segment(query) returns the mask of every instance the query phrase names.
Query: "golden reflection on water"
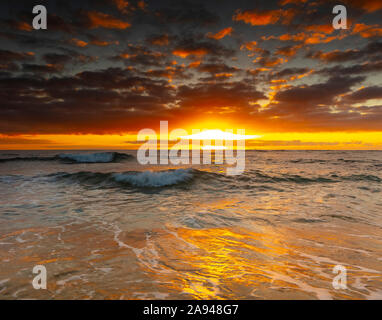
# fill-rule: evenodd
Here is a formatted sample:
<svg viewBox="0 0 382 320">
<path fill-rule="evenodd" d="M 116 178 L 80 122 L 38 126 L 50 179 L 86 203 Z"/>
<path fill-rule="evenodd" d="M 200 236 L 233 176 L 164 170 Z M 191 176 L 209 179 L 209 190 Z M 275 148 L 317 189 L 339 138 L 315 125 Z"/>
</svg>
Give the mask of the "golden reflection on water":
<svg viewBox="0 0 382 320">
<path fill-rule="evenodd" d="M 190 294 L 195 298 L 202 299 L 213 299 L 227 297 L 226 294 L 221 292 L 220 287 L 227 288 L 227 292 L 236 287 L 236 291 L 233 295 L 237 296 L 237 290 L 244 293 L 256 283 L 269 283 L 273 280 L 260 268 L 269 257 L 282 255 L 287 253 L 287 250 L 281 247 L 269 246 L 263 234 L 257 233 L 250 233 L 244 230 L 237 232 L 227 229 L 213 229 L 203 230 L 183 229 L 176 229 L 178 236 L 186 242 L 197 248 L 197 250 L 190 252 L 185 252 L 182 256 L 170 258 L 173 260 L 182 259 L 192 268 L 198 272 L 187 272 L 184 274 L 183 291 Z M 276 234 L 273 240 L 276 240 Z"/>
<path fill-rule="evenodd" d="M 292 234 L 285 230 L 281 233 L 277 233 L 277 229 L 270 227 L 263 227 L 262 233 L 251 232 L 245 229 L 234 229 L 224 228 L 199 230 L 195 229 L 178 228 L 171 230 L 180 238 L 195 249 L 189 250 L 181 247 L 179 241 L 173 246 L 167 243 L 166 258 L 161 254 L 163 269 L 172 270 L 178 275 L 175 280 L 166 272 L 159 275 L 163 281 L 163 276 L 169 278 L 168 289 L 190 294 L 192 298 L 200 299 L 261 298 L 281 298 L 285 299 L 302 298 L 308 299 L 319 298 L 323 299 L 336 298 L 362 298 L 362 290 L 354 290 L 351 294 L 334 291 L 331 284 L 333 276 L 331 272 L 337 260 L 323 259 L 323 263 L 317 263 L 315 254 L 322 255 L 323 251 L 318 251 L 308 245 L 293 245 Z M 357 279 L 360 274 L 364 276 L 363 280 L 378 280 L 378 271 L 370 273 L 355 266 L 349 266 L 349 271 L 357 270 Z M 332 241 L 335 236 L 324 235 L 325 241 Z M 350 280 L 350 285 L 355 280 Z M 378 282 L 377 287 L 382 284 Z"/>
</svg>

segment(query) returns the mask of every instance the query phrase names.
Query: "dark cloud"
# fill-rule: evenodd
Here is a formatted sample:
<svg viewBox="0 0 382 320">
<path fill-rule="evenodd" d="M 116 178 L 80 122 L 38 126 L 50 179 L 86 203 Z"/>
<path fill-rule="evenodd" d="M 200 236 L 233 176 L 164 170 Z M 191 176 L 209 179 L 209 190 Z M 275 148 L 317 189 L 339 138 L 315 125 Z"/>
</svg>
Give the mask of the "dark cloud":
<svg viewBox="0 0 382 320">
<path fill-rule="evenodd" d="M 346 101 L 359 102 L 372 99 L 382 99 L 382 87 L 380 86 L 373 86 L 369 87 L 365 87 L 358 90 L 344 97 Z"/>
<path fill-rule="evenodd" d="M 155 120 L 159 119 L 166 105 L 174 101 L 174 90 L 167 81 L 157 80 L 146 77 L 140 77 L 127 70 L 113 68 L 95 72 L 88 71 L 79 73 L 75 77 L 46 79 L 42 78 L 22 78 L 0 79 L 1 94 L 0 99 L 2 106 L 0 113 L 0 123 L 4 133 L 12 133 L 21 132 L 25 133 L 48 132 L 54 133 L 87 132 L 96 132 L 101 133 L 127 130 L 125 129 L 139 126 L 137 119 L 151 115 Z"/>
<path fill-rule="evenodd" d="M 125 50 L 116 56 L 112 57 L 111 60 L 122 61 L 128 65 L 139 65 L 145 67 L 149 67 L 156 66 L 158 67 L 163 65 L 169 61 L 167 53 L 159 51 L 152 50 L 145 46 L 139 45 L 133 45 L 129 44 L 126 50 Z"/>
<path fill-rule="evenodd" d="M 274 78 L 280 78 L 303 74 L 307 73 L 310 69 L 308 68 L 285 68 L 273 74 Z"/>
<path fill-rule="evenodd" d="M 195 39 L 195 37 L 185 37 L 177 42 L 172 52 L 176 56 L 183 58 L 198 58 L 206 56 L 213 56 L 221 58 L 224 57 L 228 58 L 233 56 L 235 52 L 233 49 L 228 48 L 221 44 L 215 41 L 207 40 L 203 40 Z"/>
<path fill-rule="evenodd" d="M 15 62 L 26 61 L 34 60 L 35 56 L 36 55 L 32 52 L 18 52 L 6 50 L 0 50 L 0 61 L 3 63 Z"/>
<path fill-rule="evenodd" d="M 72 60 L 72 57 L 68 55 L 54 53 L 44 54 L 43 59 L 49 64 L 54 64 L 54 65 L 58 64 L 63 65 L 67 63 Z"/>
<path fill-rule="evenodd" d="M 63 65 L 59 64 L 52 65 L 52 64 L 43 65 L 35 64 L 23 64 L 22 67 L 22 71 L 34 74 L 43 73 L 57 73 L 63 70 Z"/>
<path fill-rule="evenodd" d="M 189 1 L 172 1 L 171 5 L 157 10 L 154 13 L 161 23 L 180 24 L 190 24 L 194 26 L 208 26 L 216 24 L 220 21 L 219 16 L 213 12 L 206 9 L 204 5 L 200 3 Z"/>
<path fill-rule="evenodd" d="M 382 42 L 371 42 L 361 49 L 349 49 L 344 51 L 336 50 L 328 52 L 324 52 L 321 50 L 307 53 L 306 57 L 319 60 L 330 63 L 337 62 L 344 62 L 362 59 L 367 58 L 369 59 L 375 57 L 375 56 L 380 58 L 382 55 Z"/>
<path fill-rule="evenodd" d="M 289 110 L 297 110 L 301 108 L 310 108 L 312 104 L 328 105 L 334 102 L 334 98 L 341 94 L 348 92 L 351 87 L 362 82 L 366 78 L 362 77 L 347 77 L 335 76 L 323 83 L 315 84 L 307 86 L 302 86 L 292 87 L 278 92 L 275 96 L 276 101 L 289 105 Z"/>
</svg>

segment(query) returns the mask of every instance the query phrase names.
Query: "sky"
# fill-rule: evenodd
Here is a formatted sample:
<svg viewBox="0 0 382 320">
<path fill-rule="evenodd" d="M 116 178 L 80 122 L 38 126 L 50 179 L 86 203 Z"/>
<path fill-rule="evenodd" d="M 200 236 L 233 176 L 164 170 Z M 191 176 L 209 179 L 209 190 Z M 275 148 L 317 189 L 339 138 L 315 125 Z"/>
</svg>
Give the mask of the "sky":
<svg viewBox="0 0 382 320">
<path fill-rule="evenodd" d="M 160 121 L 168 121 L 170 130 L 181 127 L 191 133 L 191 129 L 245 129 L 246 134 L 259 135 L 257 139 L 247 141 L 247 148 L 267 149 L 382 149 L 382 0 L 376 0 L 310 0 L 227 1 L 221 0 L 195 1 L 125 0 L 39 0 L 38 4 L 45 5 L 48 12 L 48 30 L 34 30 L 32 26 L 34 2 L 23 0 L 14 1 L 2 0 L 0 7 L 0 149 L 137 149 L 136 133 L 146 127 L 159 131 Z M 337 30 L 333 28 L 333 6 L 343 4 L 347 10 L 347 29 Z"/>
</svg>

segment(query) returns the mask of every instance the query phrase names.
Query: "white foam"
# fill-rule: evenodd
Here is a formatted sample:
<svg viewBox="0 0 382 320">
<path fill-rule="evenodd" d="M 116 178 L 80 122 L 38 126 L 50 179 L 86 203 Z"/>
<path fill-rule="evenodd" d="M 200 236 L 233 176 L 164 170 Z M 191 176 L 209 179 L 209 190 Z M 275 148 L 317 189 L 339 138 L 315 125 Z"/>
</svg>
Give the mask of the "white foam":
<svg viewBox="0 0 382 320">
<path fill-rule="evenodd" d="M 135 186 L 142 187 L 159 187 L 173 185 L 187 180 L 192 178 L 191 170 L 183 169 L 177 169 L 177 170 L 154 172 L 152 171 L 146 171 L 135 174 L 119 173 L 114 173 L 113 178 L 118 182 L 123 182 L 131 184 Z"/>
</svg>

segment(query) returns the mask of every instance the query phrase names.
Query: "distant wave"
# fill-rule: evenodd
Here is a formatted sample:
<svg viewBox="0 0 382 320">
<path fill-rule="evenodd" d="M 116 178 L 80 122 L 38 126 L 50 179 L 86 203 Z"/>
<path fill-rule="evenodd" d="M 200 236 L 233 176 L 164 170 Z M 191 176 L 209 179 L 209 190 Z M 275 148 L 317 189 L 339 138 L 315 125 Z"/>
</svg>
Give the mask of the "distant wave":
<svg viewBox="0 0 382 320">
<path fill-rule="evenodd" d="M 17 161 L 54 161 L 58 160 L 57 156 L 51 157 L 43 157 L 32 156 L 28 157 L 18 157 L 6 158 L 0 159 L 0 163 L 10 162 Z"/>
<path fill-rule="evenodd" d="M 80 154 L 75 153 L 71 154 L 60 154 L 50 157 L 40 157 L 36 156 L 26 157 L 16 157 L 10 158 L 0 159 L 0 163 L 18 161 L 60 161 L 64 163 L 104 163 L 119 162 L 125 160 L 131 159 L 134 157 L 128 154 L 115 152 L 100 152 L 102 153 Z"/>
<path fill-rule="evenodd" d="M 134 156 L 126 154 L 115 152 L 101 152 L 103 153 L 83 154 L 59 154 L 57 157 L 61 160 L 62 160 L 66 162 L 83 163 L 105 163 L 116 162 L 128 159 L 130 159 Z"/>
<path fill-rule="evenodd" d="M 366 163 L 370 161 L 355 159 L 346 159 L 342 158 L 336 159 L 310 159 L 300 158 L 298 159 L 293 159 L 288 161 L 291 163 L 311 164 L 319 163 L 320 164 L 334 164 L 353 163 Z"/>
</svg>

